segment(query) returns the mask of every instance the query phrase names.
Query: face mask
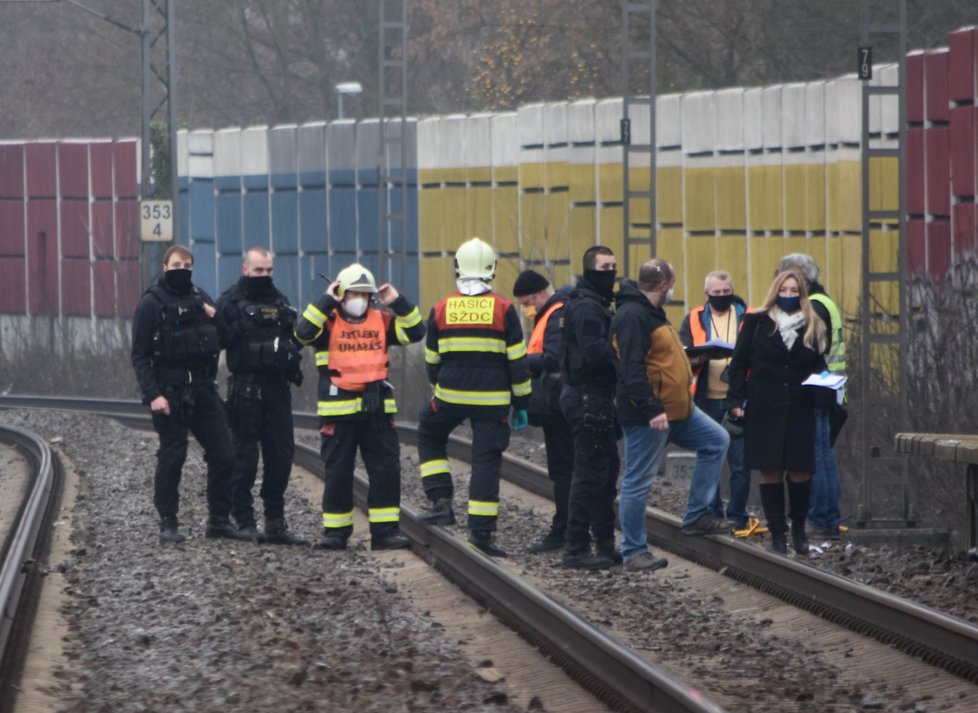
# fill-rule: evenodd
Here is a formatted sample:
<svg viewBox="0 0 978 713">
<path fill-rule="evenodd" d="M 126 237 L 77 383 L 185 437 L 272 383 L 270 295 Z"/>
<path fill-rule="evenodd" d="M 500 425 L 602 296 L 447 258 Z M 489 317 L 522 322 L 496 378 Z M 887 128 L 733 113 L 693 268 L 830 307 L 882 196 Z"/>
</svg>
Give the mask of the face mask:
<svg viewBox="0 0 978 713">
<path fill-rule="evenodd" d="M 456 284 L 459 292 L 464 295 L 471 296 L 478 295 L 490 291 L 491 285 L 487 282 L 479 278 L 463 278 L 457 280 Z"/>
<path fill-rule="evenodd" d="M 584 272 L 584 278 L 601 296 L 610 297 L 613 293 L 617 273 L 613 270 L 600 270 L 586 269 Z"/>
<path fill-rule="evenodd" d="M 346 314 L 353 318 L 358 318 L 363 316 L 367 310 L 368 302 L 367 298 L 357 297 L 350 298 L 343 303 L 343 309 Z"/>
<path fill-rule="evenodd" d="M 245 276 L 245 289 L 252 294 L 265 294 L 271 292 L 273 285 L 273 278 L 270 276 Z"/>
<path fill-rule="evenodd" d="M 189 292 L 192 286 L 192 270 L 188 269 L 171 269 L 164 272 L 164 279 L 168 287 L 173 291 L 177 293 L 184 293 Z"/>
<path fill-rule="evenodd" d="M 522 313 L 526 319 L 532 319 L 535 317 L 537 312 L 536 307 L 531 304 L 522 306 Z"/>
<path fill-rule="evenodd" d="M 665 303 L 669 303 L 673 301 L 674 295 L 674 288 L 670 287 L 666 293 L 665 299 Z"/>
<path fill-rule="evenodd" d="M 731 306 L 733 298 L 732 294 L 728 295 L 708 295 L 708 301 L 710 306 L 716 313 L 725 313 Z"/>
<path fill-rule="evenodd" d="M 800 296 L 784 297 L 778 295 L 776 302 L 779 309 L 786 313 L 792 313 L 798 311 L 800 308 Z"/>
</svg>

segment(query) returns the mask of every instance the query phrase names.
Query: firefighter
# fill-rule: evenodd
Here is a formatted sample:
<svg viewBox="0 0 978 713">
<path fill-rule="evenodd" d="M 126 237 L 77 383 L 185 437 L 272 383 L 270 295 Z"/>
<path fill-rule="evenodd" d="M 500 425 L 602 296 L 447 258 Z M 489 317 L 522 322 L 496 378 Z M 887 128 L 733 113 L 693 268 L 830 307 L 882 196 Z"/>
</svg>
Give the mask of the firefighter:
<svg viewBox="0 0 978 713">
<path fill-rule="evenodd" d="M 207 470 L 206 494 L 209 514 L 205 534 L 209 538 L 250 539 L 232 526 L 230 520 L 230 486 L 234 457 L 225 411 L 216 388 L 218 354 L 227 337 L 227 328 L 208 295 L 192 283 L 193 253 L 185 247 L 174 245 L 163 254 L 163 275 L 141 296 L 133 320 L 131 359 L 144 402 L 150 406 L 154 428 L 160 438 L 154 482 L 154 504 L 160 516 L 160 543 L 177 544 L 186 539 L 178 530 L 179 485 L 188 447 L 188 430 L 203 447 Z"/>
<path fill-rule="evenodd" d="M 429 315 L 425 357 L 428 375 L 435 393 L 419 416 L 418 446 L 421 475 L 425 493 L 434 506 L 420 519 L 429 524 L 446 525 L 456 522 L 452 501 L 454 489 L 446 451 L 448 437 L 465 419 L 469 419 L 473 434 L 471 478 L 469 488 L 468 513 L 469 543 L 489 556 L 504 557 L 507 553 L 491 541 L 496 528 L 499 508 L 499 482 L 502 454 L 510 441 L 510 408 L 514 409 L 512 428 L 516 430 L 527 427 L 527 408 L 531 387 L 522 330 L 514 304 L 490 290 L 496 267 L 496 256 L 491 246 L 476 237 L 461 245 L 454 256 L 458 291 L 438 303 Z"/>
<path fill-rule="evenodd" d="M 408 548 L 411 542 L 399 534 L 400 494 L 400 461 L 399 442 L 393 419 L 397 409 L 389 381 L 389 347 L 421 341 L 426 329 L 418 309 L 388 283 L 377 288 L 372 272 L 356 263 L 344 268 L 317 301 L 308 305 L 296 324 L 295 335 L 300 344 L 314 346 L 319 379 L 317 411 L 321 428 L 321 452 L 326 474 L 323 501 L 323 535 L 315 549 L 344 550 L 353 528 L 353 473 L 358 447 L 369 477 L 368 508 L 372 550 Z M 375 298 L 380 306 L 370 305 Z"/>
<path fill-rule="evenodd" d="M 302 384 L 301 355 L 293 334 L 296 312 L 287 299 L 273 284 L 273 256 L 266 248 L 252 247 L 245 253 L 240 279 L 221 295 L 216 308 L 228 326 L 230 337 L 225 352 L 230 373 L 226 404 L 232 433 L 235 461 L 231 492 L 233 517 L 239 530 L 260 541 L 276 544 L 308 544 L 291 536 L 284 515 L 284 495 L 289 479 L 294 453 L 294 441 L 290 383 Z M 263 467 L 261 495 L 264 508 L 265 530 L 260 536 L 256 528 L 252 491 L 258 470 L 259 445 Z"/>
</svg>

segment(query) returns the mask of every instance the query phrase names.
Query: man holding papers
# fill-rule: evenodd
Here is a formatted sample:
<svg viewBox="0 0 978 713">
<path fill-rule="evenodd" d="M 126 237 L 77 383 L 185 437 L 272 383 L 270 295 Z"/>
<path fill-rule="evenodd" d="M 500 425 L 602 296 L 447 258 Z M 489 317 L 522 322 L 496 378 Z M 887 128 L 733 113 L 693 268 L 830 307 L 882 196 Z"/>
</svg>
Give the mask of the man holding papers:
<svg viewBox="0 0 978 713">
<path fill-rule="evenodd" d="M 679 331 L 679 335 L 693 368 L 694 381 L 691 388 L 697 406 L 720 424 L 727 412 L 728 379 L 727 373 L 737 335 L 743 323 L 744 315 L 751 311 L 740 297 L 735 295 L 732 277 L 727 272 L 713 271 L 706 275 L 704 289 L 706 303 L 692 309 L 683 320 Z M 710 505 L 712 516 L 729 520 L 736 529 L 746 529 L 749 517 L 746 509 L 750 488 L 750 472 L 744 465 L 744 436 L 732 434 L 726 458 L 730 468 L 729 499 L 725 512 L 719 490 Z"/>
</svg>

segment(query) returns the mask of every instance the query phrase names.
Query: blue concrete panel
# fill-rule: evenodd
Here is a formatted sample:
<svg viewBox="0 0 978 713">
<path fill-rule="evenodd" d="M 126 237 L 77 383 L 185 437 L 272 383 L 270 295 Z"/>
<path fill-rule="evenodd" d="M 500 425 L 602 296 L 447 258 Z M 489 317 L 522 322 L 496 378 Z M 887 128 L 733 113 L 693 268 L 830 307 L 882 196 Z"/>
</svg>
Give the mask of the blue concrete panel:
<svg viewBox="0 0 978 713">
<path fill-rule="evenodd" d="M 319 122 L 302 125 L 298 129 L 296 142 L 297 162 L 297 169 L 300 185 L 307 187 L 322 187 L 326 185 L 326 124 Z"/>
<path fill-rule="evenodd" d="M 269 198 L 267 191 L 257 190 L 245 193 L 243 197 L 243 241 L 246 247 L 256 246 L 270 247 L 269 222 L 270 217 Z"/>
<path fill-rule="evenodd" d="M 216 196 L 216 241 L 218 249 L 221 253 L 230 253 L 241 254 L 243 250 L 242 241 L 242 201 L 240 193 L 221 193 Z"/>
<path fill-rule="evenodd" d="M 235 254 L 221 254 L 218 260 L 218 281 L 220 292 L 227 290 L 230 287 L 241 277 L 242 256 L 239 252 Z"/>
<path fill-rule="evenodd" d="M 214 185 L 217 190 L 223 192 L 236 192 L 241 190 L 241 177 L 237 175 L 226 176 L 224 175 L 219 175 L 214 177 Z"/>
<path fill-rule="evenodd" d="M 296 192 L 274 192 L 271 197 L 272 219 L 272 243 L 271 248 L 276 255 L 289 254 L 296 254 L 298 250 L 298 200 Z"/>
<path fill-rule="evenodd" d="M 300 272 L 298 286 L 298 301 L 295 306 L 302 312 L 306 305 L 316 299 L 326 288 L 329 284 L 320 276 L 320 272 L 328 277 L 333 277 L 333 272 L 330 268 L 330 258 L 327 254 L 315 253 L 308 253 L 299 258 Z"/>
<path fill-rule="evenodd" d="M 324 189 L 307 189 L 298 194 L 299 222 L 299 242 L 303 252 L 324 252 L 328 251 L 326 216 L 326 193 Z"/>
<path fill-rule="evenodd" d="M 305 188 L 303 189 L 316 188 L 323 188 L 326 184 L 326 173 L 325 169 L 320 171 L 312 171 L 304 172 L 299 174 L 299 184 Z"/>
<path fill-rule="evenodd" d="M 376 188 L 361 187 L 357 193 L 359 235 L 358 236 L 358 246 L 360 251 L 378 253 L 381 244 L 379 235 L 378 192 Z"/>
<path fill-rule="evenodd" d="M 243 188 L 247 191 L 267 192 L 269 184 L 269 177 L 267 173 L 260 173 L 262 174 L 243 175 L 241 179 Z"/>
<path fill-rule="evenodd" d="M 298 256 L 292 255 L 288 255 L 284 256 L 276 254 L 274 264 L 274 282 L 276 287 L 285 294 L 293 305 L 297 304 L 299 297 L 298 287 L 299 281 L 299 273 L 300 265 Z"/>
<path fill-rule="evenodd" d="M 356 191 L 352 188 L 334 187 L 330 189 L 328 194 L 329 206 L 329 220 L 328 231 L 330 252 L 356 252 Z"/>
<path fill-rule="evenodd" d="M 418 252 L 418 234 L 419 230 L 418 217 L 418 192 L 416 188 L 408 187 L 407 192 L 407 248 L 408 252 Z M 401 192 L 399 187 L 391 190 L 390 197 L 391 213 L 400 213 Z M 392 222 L 392 250 L 397 251 L 401 249 L 399 238 L 400 227 L 396 222 Z"/>
<path fill-rule="evenodd" d="M 193 269 L 193 282 L 210 295 L 215 301 L 219 295 L 216 266 L 216 257 L 213 243 L 204 243 L 200 244 L 190 243 L 190 247 L 194 254 Z"/>
<path fill-rule="evenodd" d="M 178 216 L 179 220 L 177 242 L 184 245 L 189 245 L 190 203 L 189 194 L 186 187 L 182 187 L 179 192 Z"/>
<path fill-rule="evenodd" d="M 213 182 L 209 180 L 193 180 L 189 186 L 189 215 L 190 221 L 189 226 L 191 237 L 195 240 L 214 242 L 215 236 L 215 198 L 213 188 Z"/>
</svg>

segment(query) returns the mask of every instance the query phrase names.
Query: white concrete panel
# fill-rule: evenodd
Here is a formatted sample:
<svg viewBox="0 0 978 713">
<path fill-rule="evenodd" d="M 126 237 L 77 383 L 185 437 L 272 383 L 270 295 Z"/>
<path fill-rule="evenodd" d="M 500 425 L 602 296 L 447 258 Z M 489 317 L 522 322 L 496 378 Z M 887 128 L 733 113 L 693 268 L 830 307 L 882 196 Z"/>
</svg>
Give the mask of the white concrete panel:
<svg viewBox="0 0 978 713">
<path fill-rule="evenodd" d="M 550 162 L 565 162 L 569 160 L 568 115 L 568 102 L 558 102 L 545 105 L 543 112 L 543 127 L 545 148 L 545 161 Z"/>
<path fill-rule="evenodd" d="M 761 121 L 763 138 L 763 145 L 765 149 L 778 149 L 782 147 L 781 124 L 782 102 L 782 85 L 763 87 L 761 95 L 762 111 Z"/>
<path fill-rule="evenodd" d="M 272 128 L 269 132 L 268 139 L 269 161 L 270 174 L 295 174 L 297 170 L 297 156 L 296 152 L 297 140 L 297 125 L 280 125 Z"/>
<path fill-rule="evenodd" d="M 207 129 L 191 131 L 188 135 L 188 166 L 189 176 L 210 177 L 214 176 L 214 131 Z"/>
<path fill-rule="evenodd" d="M 298 127 L 296 140 L 297 152 L 297 169 L 299 173 L 322 172 L 326 170 L 326 122 L 309 122 Z"/>
<path fill-rule="evenodd" d="M 745 90 L 741 88 L 732 88 L 718 91 L 714 94 L 713 104 L 715 145 L 716 151 L 743 151 L 745 147 L 744 110 L 744 96 Z"/>
<path fill-rule="evenodd" d="M 189 163 L 188 132 L 185 128 L 177 131 L 177 166 L 178 176 L 184 177 L 190 175 L 189 170 Z"/>
<path fill-rule="evenodd" d="M 826 143 L 825 132 L 825 90 L 826 84 L 823 80 L 806 83 L 805 94 L 804 141 L 807 146 L 821 146 Z"/>
<path fill-rule="evenodd" d="M 519 165 L 519 147 L 517 123 L 517 112 L 508 112 L 493 115 L 490 121 L 491 127 L 491 144 L 492 166 L 498 166 L 514 167 Z"/>
<path fill-rule="evenodd" d="M 629 110 L 629 115 L 631 127 L 631 141 L 633 146 L 637 145 L 646 146 L 652 144 L 650 106 L 646 104 L 632 104 Z M 647 154 L 644 150 L 632 153 L 629 158 L 630 166 L 642 168 L 651 165 Z"/>
<path fill-rule="evenodd" d="M 544 142 L 544 104 L 530 104 L 520 107 L 517 111 L 517 127 L 520 150 L 519 161 L 526 164 L 541 163 L 545 160 L 543 148 Z"/>
<path fill-rule="evenodd" d="M 242 128 L 225 128 L 215 131 L 214 136 L 214 176 L 240 176 L 242 172 L 241 161 Z"/>
<path fill-rule="evenodd" d="M 840 144 L 859 144 L 861 140 L 861 83 L 853 74 L 841 77 L 828 81 L 826 85 L 826 138 L 829 143 Z"/>
<path fill-rule="evenodd" d="M 793 149 L 805 147 L 805 118 L 807 110 L 806 101 L 806 85 L 801 83 L 783 85 L 781 95 L 781 114 L 782 134 L 781 145 L 786 149 Z"/>
<path fill-rule="evenodd" d="M 491 166 L 492 158 L 491 129 L 491 114 L 487 113 L 470 115 L 463 125 L 463 146 L 464 152 L 463 161 L 465 166 L 470 167 L 482 168 Z"/>
<path fill-rule="evenodd" d="M 714 115 L 713 92 L 695 92 L 683 95 L 681 99 L 682 123 L 682 143 L 684 154 L 695 154 L 713 152 L 716 146 L 716 141 L 714 123 Z"/>
<path fill-rule="evenodd" d="M 267 175 L 269 166 L 268 159 L 268 126 L 254 126 L 245 128 L 241 133 L 241 163 L 242 175 Z"/>
<path fill-rule="evenodd" d="M 357 123 L 355 136 L 356 140 L 356 166 L 359 171 L 376 171 L 378 165 L 379 147 L 379 120 L 375 118 L 362 120 Z"/>
<path fill-rule="evenodd" d="M 881 97 L 881 129 L 884 134 L 893 135 L 899 133 L 899 102 L 896 96 Z M 888 64 L 879 68 L 880 81 L 882 86 L 897 86 L 899 79 L 899 68 L 897 64 Z"/>
<path fill-rule="evenodd" d="M 384 125 L 386 137 L 391 140 L 386 146 L 386 159 L 390 168 L 395 171 L 399 170 L 401 162 L 400 152 L 401 148 L 395 140 L 400 138 L 404 148 L 404 159 L 405 167 L 409 170 L 417 168 L 417 118 L 407 117 L 403 123 L 398 119 L 392 120 L 388 119 Z"/>
<path fill-rule="evenodd" d="M 593 143 L 595 139 L 595 113 L 596 101 L 592 99 L 584 99 L 569 103 L 567 111 L 567 126 L 568 142 L 573 143 Z"/>
<path fill-rule="evenodd" d="M 762 121 L 763 111 L 762 97 L 764 89 L 759 87 L 745 90 L 744 99 L 745 142 L 747 150 L 757 150 L 763 148 L 763 125 Z"/>
<path fill-rule="evenodd" d="M 621 121 L 623 114 L 623 100 L 619 98 L 612 98 L 598 101 L 595 108 L 595 135 L 597 147 L 596 159 L 599 164 L 618 163 L 622 162 L 621 133 Z"/>
<path fill-rule="evenodd" d="M 353 171 L 356 167 L 356 149 L 357 127 L 355 121 L 343 119 L 327 124 L 326 135 L 328 166 L 330 171 Z"/>
<path fill-rule="evenodd" d="M 657 96 L 656 103 L 656 134 L 657 146 L 664 148 L 680 147 L 682 143 L 681 110 L 681 95 L 676 94 Z"/>
<path fill-rule="evenodd" d="M 467 116 L 463 114 L 454 114 L 443 117 L 438 127 L 439 136 L 438 141 L 438 159 L 440 168 L 460 168 L 465 165 L 464 160 L 465 127 L 467 120 Z"/>
<path fill-rule="evenodd" d="M 441 121 L 441 117 L 431 117 L 420 120 L 417 129 L 417 143 L 418 165 L 419 169 L 433 169 L 439 167 L 438 160 L 439 131 L 438 127 Z"/>
</svg>

